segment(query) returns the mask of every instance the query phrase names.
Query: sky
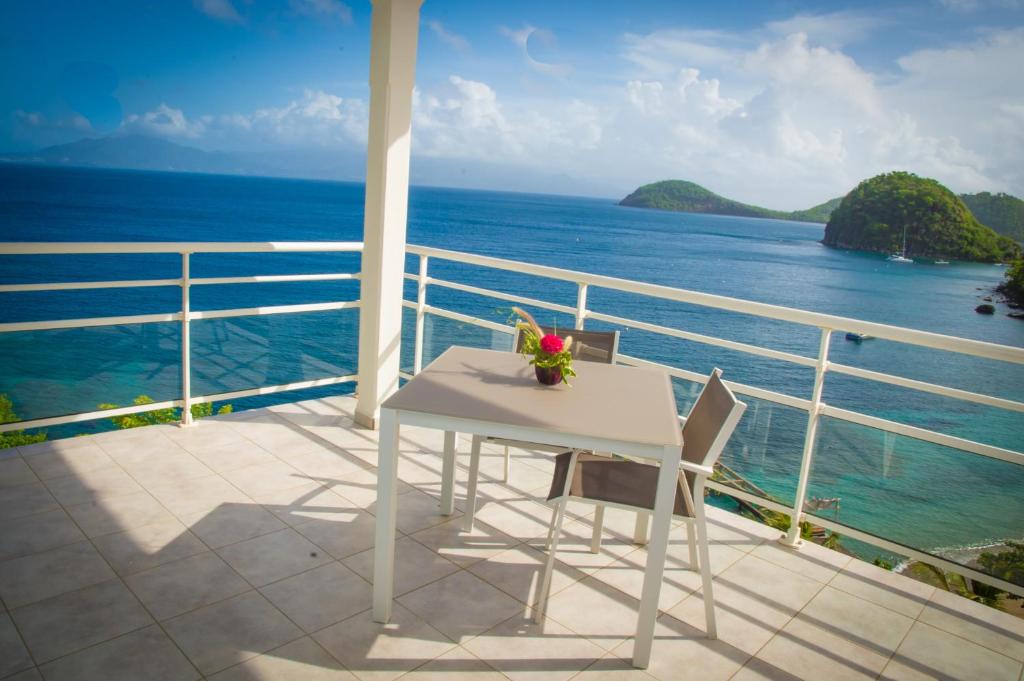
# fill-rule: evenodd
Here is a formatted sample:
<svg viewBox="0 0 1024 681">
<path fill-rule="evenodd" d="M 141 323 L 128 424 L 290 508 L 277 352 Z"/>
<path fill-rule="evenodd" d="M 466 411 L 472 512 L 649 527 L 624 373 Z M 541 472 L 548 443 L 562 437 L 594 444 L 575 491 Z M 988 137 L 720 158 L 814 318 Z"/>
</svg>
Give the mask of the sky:
<svg viewBox="0 0 1024 681">
<path fill-rule="evenodd" d="M 938 179 L 957 192 L 1004 191 L 1024 197 L 1024 0 L 919 0 L 853 3 L 782 0 L 654 2 L 425 1 L 422 7 L 413 125 L 413 167 L 437 169 L 436 184 L 481 186 L 504 190 L 622 196 L 643 183 L 664 179 L 689 179 L 728 197 L 777 209 L 805 208 L 848 192 L 857 182 L 881 172 L 903 169 Z M 69 2 L 6 0 L 0 7 L 0 151 L 27 151 L 89 137 L 144 133 L 213 152 L 336 151 L 341 158 L 366 153 L 370 3 L 365 0 L 152 0 Z"/>
</svg>

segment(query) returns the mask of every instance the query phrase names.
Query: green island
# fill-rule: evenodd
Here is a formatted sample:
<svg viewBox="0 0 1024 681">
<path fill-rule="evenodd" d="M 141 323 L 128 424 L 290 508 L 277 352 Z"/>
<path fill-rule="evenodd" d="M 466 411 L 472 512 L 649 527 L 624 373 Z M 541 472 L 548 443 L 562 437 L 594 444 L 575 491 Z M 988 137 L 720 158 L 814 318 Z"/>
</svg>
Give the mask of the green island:
<svg viewBox="0 0 1024 681">
<path fill-rule="evenodd" d="M 842 199 L 836 198 L 808 209 L 788 212 L 775 210 L 747 204 L 723 197 L 695 183 L 681 180 L 666 180 L 641 186 L 621 201 L 619 205 L 662 210 L 762 218 L 784 219 L 804 222 L 825 223 L 834 209 L 838 206 Z"/>
<path fill-rule="evenodd" d="M 862 182 L 843 198 L 826 225 L 823 244 L 833 247 L 883 253 L 900 253 L 909 258 L 950 259 L 985 262 L 1004 262 L 1021 256 L 1020 244 L 980 223 L 963 200 L 937 181 L 905 172 L 893 172 L 876 176 Z"/>
<path fill-rule="evenodd" d="M 987 192 L 982 192 L 975 194 L 961 194 L 960 197 L 978 220 L 998 233 L 1008 237 L 1019 243 L 1024 243 L 1024 200 L 1005 193 L 994 194 Z"/>
</svg>

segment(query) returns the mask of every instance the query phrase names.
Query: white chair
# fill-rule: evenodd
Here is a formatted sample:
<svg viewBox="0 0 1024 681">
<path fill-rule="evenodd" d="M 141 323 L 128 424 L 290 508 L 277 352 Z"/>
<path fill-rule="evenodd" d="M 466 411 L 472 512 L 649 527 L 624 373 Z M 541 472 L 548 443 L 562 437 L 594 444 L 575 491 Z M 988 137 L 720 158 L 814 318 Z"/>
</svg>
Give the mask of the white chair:
<svg viewBox="0 0 1024 681">
<path fill-rule="evenodd" d="M 704 486 L 715 464 L 746 408 L 720 380 L 721 370 L 714 369 L 683 426 L 683 448 L 673 514 L 686 522 L 691 566 L 701 572 L 708 638 L 717 638 L 704 504 Z M 600 456 L 575 450 L 558 455 L 548 500 L 554 507 L 548 538 L 548 554 L 534 617 L 538 623 L 543 620 L 550 589 L 552 572 L 567 502 L 571 500 L 596 505 L 591 552 L 599 551 L 604 506 L 638 511 L 638 517 L 649 517 L 654 507 L 659 467 L 647 463 Z"/>
</svg>

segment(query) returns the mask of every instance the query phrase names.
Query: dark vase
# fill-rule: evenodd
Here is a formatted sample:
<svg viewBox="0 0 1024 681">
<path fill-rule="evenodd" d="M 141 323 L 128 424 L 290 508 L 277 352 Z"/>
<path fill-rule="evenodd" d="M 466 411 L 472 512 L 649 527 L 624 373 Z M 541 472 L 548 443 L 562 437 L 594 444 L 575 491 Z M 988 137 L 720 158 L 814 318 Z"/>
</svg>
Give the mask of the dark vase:
<svg viewBox="0 0 1024 681">
<path fill-rule="evenodd" d="M 544 385 L 555 385 L 561 382 L 562 378 L 562 373 L 560 367 L 541 367 L 535 365 L 535 374 L 538 382 Z"/>
</svg>

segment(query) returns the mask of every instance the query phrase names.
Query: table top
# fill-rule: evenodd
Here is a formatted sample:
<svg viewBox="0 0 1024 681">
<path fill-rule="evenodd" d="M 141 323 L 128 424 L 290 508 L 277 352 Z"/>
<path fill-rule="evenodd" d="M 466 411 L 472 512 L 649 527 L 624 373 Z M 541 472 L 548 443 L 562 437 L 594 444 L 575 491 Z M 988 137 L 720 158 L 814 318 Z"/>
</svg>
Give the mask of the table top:
<svg viewBox="0 0 1024 681">
<path fill-rule="evenodd" d="M 573 363 L 578 376 L 570 379 L 573 385 L 542 386 L 534 376 L 534 368 L 525 356 L 516 353 L 452 346 L 382 404 L 383 408 L 443 416 L 649 445 L 682 446 L 681 430 L 669 375 L 658 370 L 580 361 Z"/>
</svg>

